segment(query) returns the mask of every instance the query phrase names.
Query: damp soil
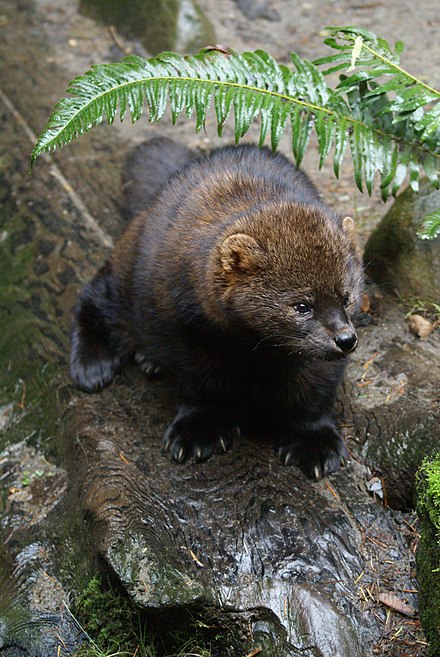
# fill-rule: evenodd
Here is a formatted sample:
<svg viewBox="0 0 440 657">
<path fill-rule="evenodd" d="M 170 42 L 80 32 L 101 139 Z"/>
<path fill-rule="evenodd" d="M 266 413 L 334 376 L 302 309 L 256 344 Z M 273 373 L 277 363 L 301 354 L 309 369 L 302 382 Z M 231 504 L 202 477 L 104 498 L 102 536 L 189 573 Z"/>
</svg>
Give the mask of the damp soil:
<svg viewBox="0 0 440 657">
<path fill-rule="evenodd" d="M 308 481 L 279 469 L 270 451 L 262 447 L 259 462 L 248 443 L 243 442 L 220 466 L 171 468 L 160 452 L 160 431 L 170 412 L 168 403 L 149 389 L 138 373 L 130 370 L 100 398 L 78 395 L 70 388 L 67 371 L 70 315 L 79 285 L 90 277 L 104 259 L 110 243 L 121 231 L 121 172 L 125 155 L 134 144 L 162 133 L 204 150 L 218 144 L 213 120 L 208 120 L 205 133 L 196 135 L 191 121 L 172 127 L 169 117 L 153 127 L 144 121 L 100 127 L 58 155 L 43 158 L 30 177 L 27 165 L 35 134 L 42 130 L 55 101 L 62 97 L 69 80 L 95 63 L 115 61 L 130 53 L 146 55 L 170 48 L 187 52 L 216 42 L 240 50 L 262 48 L 286 63 L 291 49 L 312 60 L 327 53 L 321 32 L 326 25 L 359 25 L 406 44 L 403 65 L 438 88 L 440 81 L 439 3 L 429 0 L 418 6 L 408 0 L 360 3 L 348 1 L 287 3 L 280 0 L 204 0 L 161 3 L 164 12 L 171 12 L 168 32 L 158 29 L 165 16 L 150 10 L 155 27 L 141 26 L 145 3 L 128 3 L 140 12 L 132 22 L 111 1 L 0 0 L 0 360 L 0 618 L 0 654 L 45 656 L 50 648 L 23 630 L 27 622 L 64 632 L 65 645 L 75 645 L 71 624 L 60 625 L 61 610 L 71 591 L 83 587 L 101 558 L 140 603 L 147 604 L 137 581 L 131 583 L 120 547 L 126 524 L 133 517 L 135 539 L 130 554 L 143 553 L 142 568 L 148 563 L 144 529 L 136 524 L 148 508 L 152 519 L 172 487 L 174 508 L 167 522 L 195 522 L 198 531 L 186 533 L 179 523 L 177 534 L 187 548 L 169 575 L 153 553 L 150 560 L 164 575 L 164 582 L 175 582 L 176 572 L 195 574 L 191 600 L 204 599 L 200 591 L 215 584 L 225 596 L 232 595 L 229 580 L 220 585 L 219 572 L 240 572 L 246 582 L 233 605 L 249 608 L 252 596 L 272 612 L 245 618 L 258 639 L 272 641 L 275 625 L 287 644 L 308 648 L 295 628 L 286 640 L 289 622 L 304 627 L 286 608 L 286 591 L 313 610 L 317 635 L 321 595 L 346 601 L 347 616 L 363 622 L 368 655 L 424 657 L 428 652 L 418 619 L 414 553 L 418 538 L 417 522 L 411 508 L 414 472 L 427 437 L 438 445 L 438 415 L 435 391 L 440 351 L 438 332 L 422 343 L 408 333 L 404 309 L 383 293 L 372 299 L 374 310 L 363 333 L 340 403 L 346 419 L 353 459 L 347 471 L 310 489 Z M 318 174 L 316 151 L 313 145 L 303 165 L 332 206 L 355 217 L 362 243 L 386 208 L 376 196 L 370 199 L 356 191 L 348 161 L 338 182 L 333 177 L 329 161 Z M 260 473 L 260 482 L 248 480 L 246 515 L 239 516 L 241 544 L 233 549 L 234 519 L 224 507 L 210 522 L 224 532 L 224 543 L 218 548 L 208 530 L 197 525 L 199 497 L 185 494 L 185 482 L 225 498 L 229 495 L 242 504 L 242 490 L 233 488 L 233 481 L 249 479 L 249 472 Z M 338 531 L 352 565 L 349 583 L 338 583 L 324 538 L 314 552 L 307 544 L 304 515 L 291 510 L 311 499 L 316 507 L 315 532 L 324 536 L 326 524 Z M 310 576 L 311 590 L 300 559 L 307 558 L 307 569 L 318 556 L 328 569 L 324 582 Z M 142 485 L 159 477 L 163 466 L 168 474 L 160 491 L 143 501 Z M 414 613 L 404 615 L 378 599 L 384 591 L 407 603 Z M 325 616 L 324 634 L 341 618 L 342 601 Z M 350 622 L 337 636 L 342 654 L 350 654 Z M 156 409 L 147 421 L 153 459 L 146 448 L 143 407 Z M 285 551 L 296 545 L 297 535 L 305 541 L 294 562 Z M 272 564 L 249 564 L 250 556 L 271 554 Z M 257 552 L 250 550 L 246 537 L 259 544 Z M 159 596 L 179 595 L 179 586 Z M 258 578 L 264 570 L 267 576 L 257 591 Z M 116 472 L 121 488 L 110 487 Z M 232 139 L 232 127 L 225 127 L 226 139 Z M 288 136 L 280 147 L 289 152 Z M 392 435 L 401 437 L 393 447 Z M 400 434 L 395 425 L 404 421 Z"/>
</svg>

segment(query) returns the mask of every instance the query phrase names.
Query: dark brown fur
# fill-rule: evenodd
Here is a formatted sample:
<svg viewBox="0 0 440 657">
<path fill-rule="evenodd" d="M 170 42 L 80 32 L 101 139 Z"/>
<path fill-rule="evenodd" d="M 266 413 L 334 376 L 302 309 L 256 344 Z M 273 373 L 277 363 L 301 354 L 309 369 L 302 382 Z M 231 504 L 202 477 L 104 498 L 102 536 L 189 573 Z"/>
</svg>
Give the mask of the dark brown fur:
<svg viewBox="0 0 440 657">
<path fill-rule="evenodd" d="M 309 179 L 282 156 L 252 146 L 226 147 L 194 160 L 194 153 L 168 140 L 154 140 L 141 147 L 145 170 L 140 177 L 134 170 L 131 185 L 137 209 L 144 197 L 147 206 L 132 220 L 109 260 L 81 295 L 74 322 L 71 365 L 73 380 L 83 390 L 96 391 L 109 383 L 118 367 L 133 355 L 146 372 L 164 371 L 173 374 L 179 395 L 179 412 L 165 433 L 164 444 L 176 462 L 191 456 L 205 460 L 215 451 L 226 451 L 239 430 L 261 430 L 274 436 L 275 448 L 285 463 L 298 463 L 308 475 L 319 477 L 336 470 L 347 453 L 332 414 L 335 394 L 346 363 L 345 355 L 356 347 L 357 339 L 351 320 L 358 310 L 363 275 L 353 235 L 353 220 L 340 217 L 323 203 Z"/>
</svg>

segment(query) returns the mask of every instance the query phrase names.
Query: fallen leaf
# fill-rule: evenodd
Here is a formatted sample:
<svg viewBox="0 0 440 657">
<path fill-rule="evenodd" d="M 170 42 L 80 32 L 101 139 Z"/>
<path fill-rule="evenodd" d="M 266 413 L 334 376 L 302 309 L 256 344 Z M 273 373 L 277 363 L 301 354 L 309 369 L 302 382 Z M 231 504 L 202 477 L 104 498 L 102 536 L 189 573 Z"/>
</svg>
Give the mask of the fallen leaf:
<svg viewBox="0 0 440 657">
<path fill-rule="evenodd" d="M 383 604 L 388 607 L 405 615 L 410 616 L 415 616 L 417 612 L 413 607 L 403 601 L 395 595 L 391 593 L 378 593 L 377 599 Z"/>
<path fill-rule="evenodd" d="M 363 293 L 361 299 L 361 303 L 360 310 L 363 312 L 367 313 L 370 311 L 371 305 L 369 297 L 366 293 Z"/>
</svg>

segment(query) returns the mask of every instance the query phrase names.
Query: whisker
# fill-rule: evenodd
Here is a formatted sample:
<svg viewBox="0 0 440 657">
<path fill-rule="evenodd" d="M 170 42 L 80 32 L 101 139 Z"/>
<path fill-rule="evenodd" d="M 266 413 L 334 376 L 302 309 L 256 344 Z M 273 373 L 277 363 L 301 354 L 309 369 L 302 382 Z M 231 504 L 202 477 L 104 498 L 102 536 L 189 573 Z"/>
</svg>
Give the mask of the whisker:
<svg viewBox="0 0 440 657">
<path fill-rule="evenodd" d="M 373 284 L 370 285 L 363 290 L 364 293 L 367 293 L 377 288 L 381 287 L 381 285 L 373 283 Z"/>
<path fill-rule="evenodd" d="M 252 350 L 254 351 L 265 341 L 272 339 L 272 336 L 265 336 L 254 346 Z"/>
</svg>

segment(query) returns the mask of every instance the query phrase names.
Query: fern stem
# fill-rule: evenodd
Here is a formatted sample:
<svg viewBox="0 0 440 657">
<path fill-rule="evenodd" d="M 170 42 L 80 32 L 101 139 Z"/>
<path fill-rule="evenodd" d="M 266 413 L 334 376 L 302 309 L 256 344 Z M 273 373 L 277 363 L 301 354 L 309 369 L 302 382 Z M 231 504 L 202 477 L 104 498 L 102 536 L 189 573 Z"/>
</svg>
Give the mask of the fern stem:
<svg viewBox="0 0 440 657">
<path fill-rule="evenodd" d="M 362 48 L 363 48 L 380 60 L 386 63 L 400 73 L 406 77 L 411 80 L 416 84 L 423 86 L 426 90 L 436 95 L 440 98 L 440 91 L 426 84 L 418 78 L 408 72 L 397 64 L 392 61 L 379 53 L 372 48 L 362 40 Z M 346 38 L 355 41 L 354 37 L 347 35 L 346 34 Z"/>
<path fill-rule="evenodd" d="M 385 62 L 398 71 L 413 81 L 413 82 L 422 86 L 426 89 L 440 98 L 440 91 L 426 84 L 418 78 L 409 73 L 404 69 L 390 60 L 389 60 L 375 51 L 369 46 L 364 43 L 361 45 L 375 56 Z"/>
</svg>

